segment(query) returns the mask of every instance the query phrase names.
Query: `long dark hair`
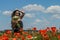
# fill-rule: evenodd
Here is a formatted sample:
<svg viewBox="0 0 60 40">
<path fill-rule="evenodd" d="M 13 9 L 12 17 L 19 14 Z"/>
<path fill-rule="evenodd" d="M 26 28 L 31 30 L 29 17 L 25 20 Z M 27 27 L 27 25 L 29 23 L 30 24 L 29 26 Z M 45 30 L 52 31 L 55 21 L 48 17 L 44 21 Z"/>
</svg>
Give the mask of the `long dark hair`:
<svg viewBox="0 0 60 40">
<path fill-rule="evenodd" d="M 16 11 L 17 11 L 21 12 L 18 10 L 14 10 L 11 16 L 11 17 L 15 16 Z M 19 14 L 20 16 L 20 13 Z"/>
</svg>

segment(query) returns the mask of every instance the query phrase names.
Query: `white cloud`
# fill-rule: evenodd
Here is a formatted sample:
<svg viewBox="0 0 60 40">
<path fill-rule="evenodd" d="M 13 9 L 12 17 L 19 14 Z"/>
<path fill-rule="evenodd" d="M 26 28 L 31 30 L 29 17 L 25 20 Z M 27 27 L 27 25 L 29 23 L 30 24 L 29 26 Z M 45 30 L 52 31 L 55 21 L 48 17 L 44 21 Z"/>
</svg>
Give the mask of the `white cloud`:
<svg viewBox="0 0 60 40">
<path fill-rule="evenodd" d="M 56 14 L 51 17 L 56 18 L 60 19 L 60 15 Z"/>
<path fill-rule="evenodd" d="M 38 12 L 39 11 L 45 13 L 53 13 L 53 15 L 58 14 L 59 16 L 60 12 L 60 6 L 58 5 L 48 6 L 50 7 L 45 8 L 44 6 L 35 4 L 30 4 L 28 5 L 27 5 L 23 7 L 22 6 L 22 10 L 29 12 L 24 16 L 31 18 L 36 16 L 34 15 L 36 14 L 30 14 L 29 11 L 33 11 L 31 13 L 34 11 Z M 11 15 L 12 11 L 3 11 L 3 14 L 6 15 Z M 28 13 L 29 13 L 29 14 L 28 15 Z"/>
<path fill-rule="evenodd" d="M 40 19 L 36 19 L 35 22 L 41 22 L 41 20 Z"/>
<path fill-rule="evenodd" d="M 23 7 L 23 10 L 30 11 L 44 11 L 45 8 L 41 5 L 34 4 L 30 4 L 28 5 Z"/>
<path fill-rule="evenodd" d="M 34 11 L 38 12 L 39 11 L 45 13 L 55 13 L 53 14 L 58 13 L 60 13 L 60 6 L 58 5 L 49 6 L 48 8 L 43 7 L 45 6 L 34 4 L 30 4 L 28 5 L 27 5 L 21 8 L 23 9 L 21 10 L 28 11 L 26 12 L 30 11 Z M 9 15 L 13 12 L 9 11 L 3 11 L 3 14 L 5 15 Z M 26 14 L 29 15 L 31 14 Z M 31 17 L 31 16 L 30 15 L 30 17 Z"/>
<path fill-rule="evenodd" d="M 60 14 L 60 6 L 59 5 L 53 5 L 46 8 L 44 6 L 41 5 L 37 5 L 37 4 L 30 4 L 23 7 L 22 9 L 28 12 L 30 11 L 32 12 L 32 11 L 35 11 L 37 12 L 39 11 L 44 13 L 49 13 L 53 15 L 52 17 L 54 16 L 55 18 L 60 18 L 60 16 L 58 16 Z M 55 14 L 58 14 L 58 15 L 55 15 Z M 53 13 L 53 14 L 52 13 Z M 31 16 L 30 16 L 31 17 Z"/>
<path fill-rule="evenodd" d="M 39 19 L 36 19 L 33 23 L 33 24 L 37 24 L 43 21 Z"/>
<path fill-rule="evenodd" d="M 30 4 L 25 6 L 24 5 L 23 10 L 28 11 L 40 11 L 46 13 L 60 13 L 60 6 L 58 5 L 50 6 L 47 8 L 43 7 L 45 6 L 34 4 Z"/>
<path fill-rule="evenodd" d="M 60 13 L 60 6 L 54 5 L 56 6 L 51 6 L 47 8 L 45 12 L 48 13 Z"/>
<path fill-rule="evenodd" d="M 38 11 L 45 13 L 53 13 L 53 16 L 52 17 L 56 18 L 60 18 L 59 13 L 60 15 L 60 6 L 58 5 L 53 5 L 46 8 L 44 6 L 35 4 L 31 4 L 27 5 L 23 7 L 22 6 L 22 10 L 27 11 L 29 13 L 26 13 L 25 17 L 31 18 L 35 17 L 36 12 L 35 14 L 33 14 L 34 12 L 33 11 L 39 12 Z M 2 13 L 5 15 L 11 15 L 12 11 L 3 11 Z M 31 12 L 30 14 L 29 12 L 30 10 Z M 0 12 L 1 12 L 1 11 L 0 10 Z M 32 14 L 32 12 L 33 12 L 33 13 Z M 58 15 L 55 15 L 56 14 Z"/>
<path fill-rule="evenodd" d="M 12 11 L 3 11 L 2 13 L 5 15 L 11 15 Z"/>
<path fill-rule="evenodd" d="M 36 17 L 35 16 L 35 14 L 31 13 L 33 14 L 28 13 L 24 16 L 30 18 Z"/>
</svg>

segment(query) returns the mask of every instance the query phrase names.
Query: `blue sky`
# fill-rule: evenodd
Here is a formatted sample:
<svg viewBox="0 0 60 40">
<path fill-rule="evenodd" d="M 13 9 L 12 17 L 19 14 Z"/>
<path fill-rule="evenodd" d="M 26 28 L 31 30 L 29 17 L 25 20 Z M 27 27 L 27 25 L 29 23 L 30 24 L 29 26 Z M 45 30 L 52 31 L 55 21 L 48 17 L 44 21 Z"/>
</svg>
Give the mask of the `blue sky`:
<svg viewBox="0 0 60 40">
<path fill-rule="evenodd" d="M 24 25 L 24 29 L 30 28 L 37 27 L 37 29 L 43 29 L 47 27 L 57 26 L 55 27 L 59 28 L 60 26 L 60 0 L 0 0 L 0 30 L 11 29 L 11 23 L 10 25 L 11 19 L 11 15 L 12 11 L 14 11 L 16 9 L 23 10 L 25 13 L 25 15 L 23 19 L 22 20 Z"/>
</svg>

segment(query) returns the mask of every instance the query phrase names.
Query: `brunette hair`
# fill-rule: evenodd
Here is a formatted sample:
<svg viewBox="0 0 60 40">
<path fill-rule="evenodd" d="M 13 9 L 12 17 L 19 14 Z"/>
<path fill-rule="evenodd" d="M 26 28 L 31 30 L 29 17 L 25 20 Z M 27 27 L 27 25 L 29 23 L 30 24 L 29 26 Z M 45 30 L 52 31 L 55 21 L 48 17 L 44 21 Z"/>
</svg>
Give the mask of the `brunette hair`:
<svg viewBox="0 0 60 40">
<path fill-rule="evenodd" d="M 11 16 L 11 17 L 15 16 L 16 11 L 17 11 L 21 12 L 18 10 L 14 10 Z M 19 14 L 20 16 L 20 13 Z"/>
</svg>

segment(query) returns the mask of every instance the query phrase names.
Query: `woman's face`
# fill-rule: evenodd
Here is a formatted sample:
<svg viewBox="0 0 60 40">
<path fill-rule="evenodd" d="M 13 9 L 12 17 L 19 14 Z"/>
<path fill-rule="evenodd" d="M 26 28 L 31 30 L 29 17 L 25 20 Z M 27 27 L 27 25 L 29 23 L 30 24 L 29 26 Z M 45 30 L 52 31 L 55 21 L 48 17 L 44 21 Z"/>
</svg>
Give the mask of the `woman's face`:
<svg viewBox="0 0 60 40">
<path fill-rule="evenodd" d="M 15 14 L 17 16 L 19 16 L 19 11 L 16 11 Z"/>
</svg>

